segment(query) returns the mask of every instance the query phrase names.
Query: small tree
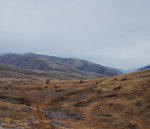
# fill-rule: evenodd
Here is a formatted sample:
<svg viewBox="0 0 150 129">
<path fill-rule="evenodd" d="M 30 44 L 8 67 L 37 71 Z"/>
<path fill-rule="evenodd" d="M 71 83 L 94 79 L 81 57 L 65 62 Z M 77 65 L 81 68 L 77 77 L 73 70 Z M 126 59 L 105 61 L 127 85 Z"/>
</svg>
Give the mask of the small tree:
<svg viewBox="0 0 150 129">
<path fill-rule="evenodd" d="M 46 79 L 46 84 L 49 84 L 50 83 L 50 79 Z"/>
<path fill-rule="evenodd" d="M 83 83 L 83 79 L 82 81 L 81 79 L 79 83 Z"/>
</svg>

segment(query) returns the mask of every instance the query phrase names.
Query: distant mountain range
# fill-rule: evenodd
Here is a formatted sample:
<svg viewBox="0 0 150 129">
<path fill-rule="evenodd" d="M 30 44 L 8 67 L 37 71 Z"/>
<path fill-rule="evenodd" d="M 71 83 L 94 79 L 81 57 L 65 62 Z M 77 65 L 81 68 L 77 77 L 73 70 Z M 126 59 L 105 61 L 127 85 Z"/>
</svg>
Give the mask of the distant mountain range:
<svg viewBox="0 0 150 129">
<path fill-rule="evenodd" d="M 143 67 L 138 70 L 138 71 L 143 70 L 150 69 L 150 65 Z"/>
<path fill-rule="evenodd" d="M 0 61 L 1 63 L 25 69 L 38 70 L 46 72 L 49 74 L 53 73 L 54 74 L 59 75 L 60 73 L 62 77 L 64 75 L 73 76 L 87 78 L 95 78 L 108 76 L 112 76 L 117 75 L 123 73 L 119 70 L 114 68 L 110 68 L 97 64 L 87 61 L 79 59 L 69 58 L 54 57 L 54 56 L 43 55 L 31 53 L 20 54 L 10 53 L 8 54 L 6 54 L 0 55 Z"/>
</svg>

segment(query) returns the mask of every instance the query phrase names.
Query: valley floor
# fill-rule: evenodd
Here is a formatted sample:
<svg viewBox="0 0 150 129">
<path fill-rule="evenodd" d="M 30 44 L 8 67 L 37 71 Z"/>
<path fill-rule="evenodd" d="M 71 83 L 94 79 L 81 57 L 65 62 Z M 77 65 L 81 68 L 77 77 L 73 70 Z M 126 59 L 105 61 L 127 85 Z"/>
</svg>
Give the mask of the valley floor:
<svg viewBox="0 0 150 129">
<path fill-rule="evenodd" d="M 66 81 L 51 81 L 47 85 L 45 81 L 29 79 L 17 78 L 9 77 L 11 78 L 1 77 L 0 80 L 0 128 L 5 129 L 64 129 L 68 128 L 77 129 L 150 129 L 150 69 L 145 71 L 138 72 L 122 75 L 98 79 L 85 80 L 81 81 L 80 80 Z"/>
</svg>

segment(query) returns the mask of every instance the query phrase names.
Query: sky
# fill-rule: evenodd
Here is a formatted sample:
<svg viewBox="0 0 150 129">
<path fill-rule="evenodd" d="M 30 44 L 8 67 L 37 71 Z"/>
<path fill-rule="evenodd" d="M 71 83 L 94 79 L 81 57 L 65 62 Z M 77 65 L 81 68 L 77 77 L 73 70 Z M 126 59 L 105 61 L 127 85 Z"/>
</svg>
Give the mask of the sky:
<svg viewBox="0 0 150 129">
<path fill-rule="evenodd" d="M 44 54 L 61 57 L 72 58 L 78 58 L 91 61 L 95 63 L 100 64 L 111 67 L 122 68 L 130 68 L 141 67 L 150 64 L 150 0 L 0 0 L 0 54 L 5 53 L 25 53 L 30 52 Z"/>
</svg>

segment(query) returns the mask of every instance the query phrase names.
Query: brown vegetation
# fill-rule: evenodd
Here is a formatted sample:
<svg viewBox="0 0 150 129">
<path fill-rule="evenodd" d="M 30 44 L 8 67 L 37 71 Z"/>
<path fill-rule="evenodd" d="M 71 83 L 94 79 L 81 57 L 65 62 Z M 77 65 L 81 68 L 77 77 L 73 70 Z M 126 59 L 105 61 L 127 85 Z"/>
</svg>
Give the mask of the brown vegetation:
<svg viewBox="0 0 150 129">
<path fill-rule="evenodd" d="M 150 70 L 146 70 L 148 71 L 144 71 L 111 77 L 98 79 L 84 80 L 72 80 L 68 81 L 62 80 L 53 80 L 49 83 L 45 82 L 45 80 L 36 80 L 24 78 L 18 78 L 12 77 L 7 78 L 1 77 L 0 80 L 0 128 L 5 129 L 5 128 L 22 129 L 62 129 L 66 128 L 81 129 L 150 129 L 150 81 L 149 83 Z"/>
</svg>

